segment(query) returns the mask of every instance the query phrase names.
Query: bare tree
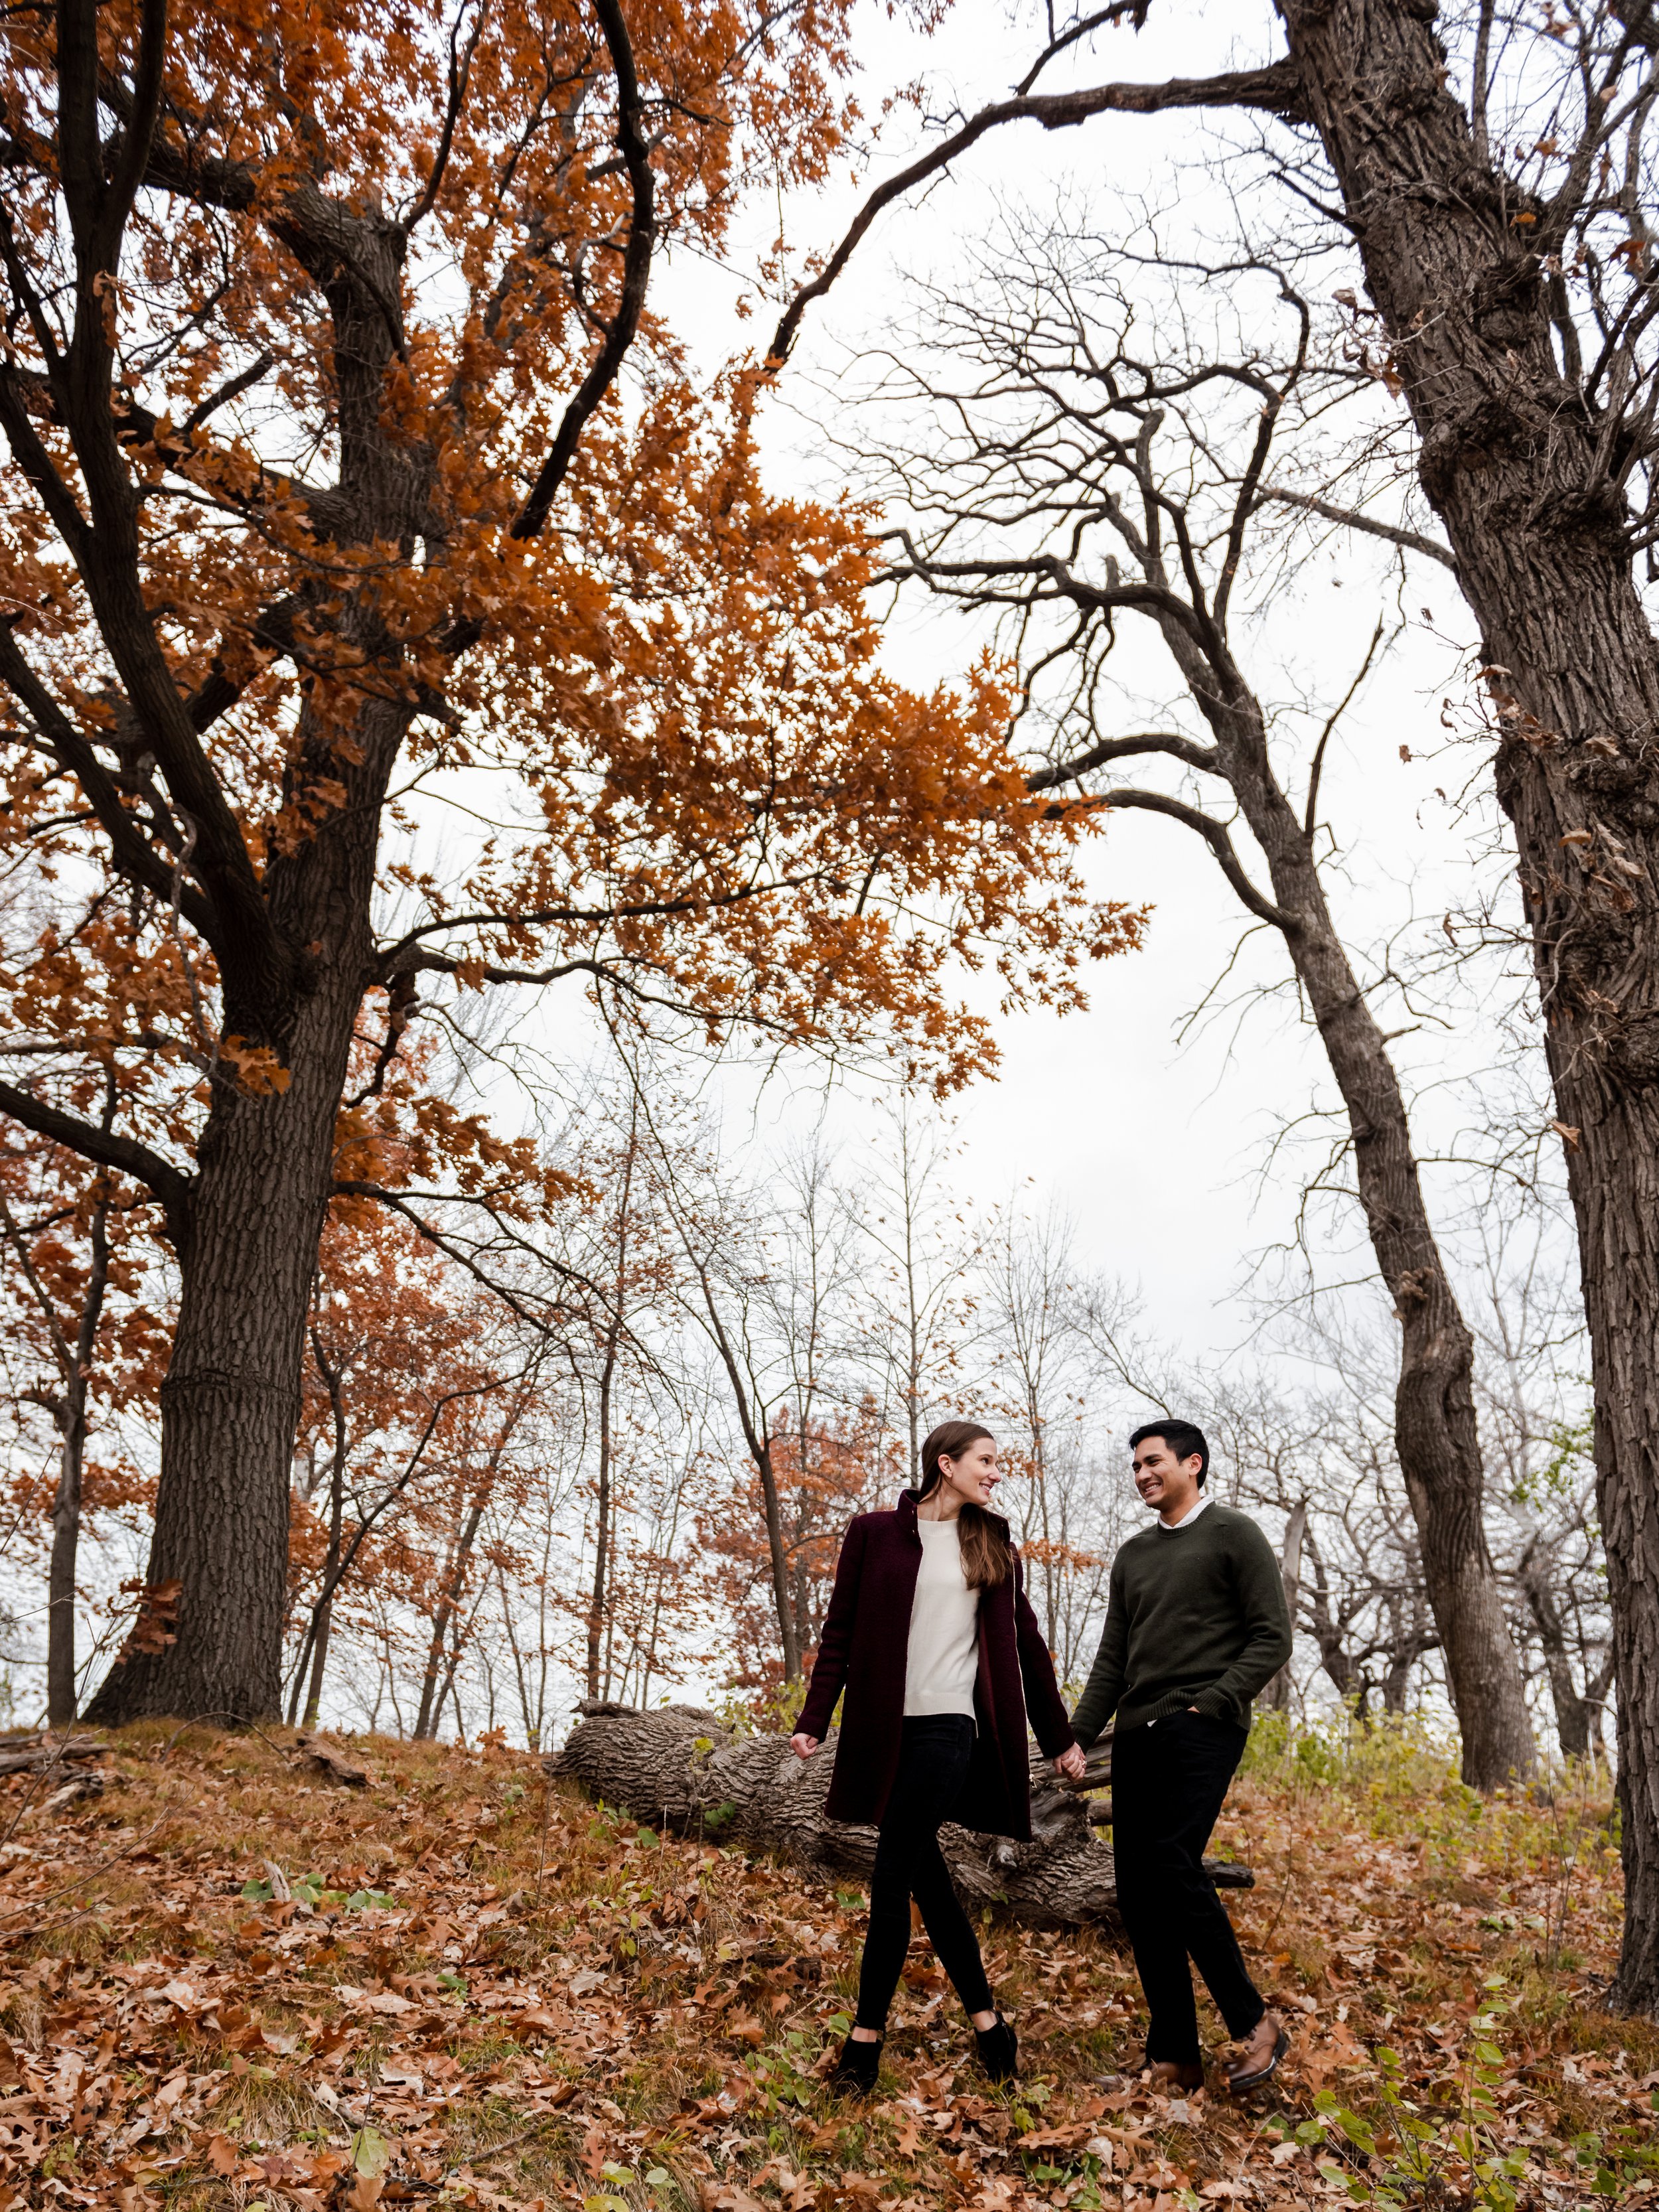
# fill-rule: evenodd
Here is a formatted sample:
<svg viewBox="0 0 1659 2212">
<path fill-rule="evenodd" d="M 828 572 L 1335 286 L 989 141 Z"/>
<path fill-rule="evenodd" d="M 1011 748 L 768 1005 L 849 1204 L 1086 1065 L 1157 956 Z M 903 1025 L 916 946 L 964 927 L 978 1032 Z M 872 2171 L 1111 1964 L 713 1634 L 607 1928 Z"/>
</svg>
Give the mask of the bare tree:
<svg viewBox="0 0 1659 2212">
<path fill-rule="evenodd" d="M 100 1193 L 91 1207 L 88 1234 L 88 1258 L 78 1315 L 64 1317 L 35 1264 L 27 1232 L 0 1198 L 0 1228 L 45 1334 L 59 1377 L 57 1389 L 37 1383 L 29 1395 L 49 1413 L 59 1437 L 58 1474 L 52 1509 L 52 1541 L 48 1577 L 47 1718 L 52 1728 L 70 1728 L 78 1711 L 76 1618 L 77 1561 L 82 1528 L 83 1473 L 94 1357 L 109 1285 L 109 1197 Z"/>
<path fill-rule="evenodd" d="M 1297 803 L 1232 633 L 1250 568 L 1253 530 L 1280 427 L 1326 404 L 1346 376 L 1311 364 L 1310 311 L 1284 276 L 1269 267 L 1186 269 L 1186 285 L 1265 289 L 1286 326 L 1279 357 L 1246 337 L 1228 306 L 1196 327 L 1173 290 L 1160 301 L 1155 347 L 1141 342 L 1138 307 L 1113 278 L 1081 274 L 1099 256 L 1090 242 L 1027 222 L 968 293 L 932 292 L 929 349 L 908 350 L 884 379 L 884 394 L 925 405 L 927 432 L 896 456 L 897 481 L 915 520 L 896 532 L 893 575 L 1000 620 L 1022 656 L 1028 723 L 1047 720 L 1051 763 L 1031 776 L 1034 788 L 1085 790 L 1092 803 L 1175 819 L 1204 840 L 1249 917 L 1279 935 L 1345 1107 L 1353 1175 L 1372 1248 L 1401 1323 L 1395 1435 L 1462 1735 L 1465 1779 L 1482 1788 L 1531 1771 L 1534 1754 L 1522 1678 L 1484 1526 L 1482 1466 L 1473 1389 L 1474 1340 L 1450 1283 L 1425 1201 L 1405 1100 L 1384 1034 L 1334 916 L 1322 870 L 1321 774 L 1332 732 L 1370 660 L 1309 738 Z M 1137 620 L 1156 634 L 1187 702 L 1163 726 L 1121 732 L 1127 684 L 1114 680 L 1126 624 Z M 1186 787 L 1112 781 L 1112 770 L 1146 759 L 1173 766 Z M 1241 823 L 1265 861 L 1267 887 L 1259 886 L 1233 836 Z"/>
<path fill-rule="evenodd" d="M 1115 1376 L 1104 1374 L 1084 1320 L 1104 1313 L 1109 1287 L 1083 1276 L 1074 1264 L 1072 1224 L 1053 1210 L 1033 1216 L 1011 1203 L 988 1225 L 981 1239 L 979 1361 L 985 1372 L 983 1412 L 1000 1425 L 1018 1482 L 1001 1492 L 1027 1563 L 1026 1580 L 1063 1681 L 1085 1676 L 1103 1615 L 1111 1561 L 1121 1536 L 1127 1482 L 1121 1395 Z"/>
<path fill-rule="evenodd" d="M 901 1407 L 908 1480 L 913 1487 L 920 1480 L 921 1445 L 935 1414 L 949 1401 L 969 1318 L 963 1288 L 979 1256 L 977 1231 L 946 1178 L 949 1134 L 934 1113 L 908 1088 L 893 1101 L 872 1146 L 878 1158 L 877 1172 L 860 1209 L 860 1227 L 878 1262 L 861 1286 L 872 1316 L 865 1338 L 866 1361 L 878 1378 L 882 1391 Z"/>
<path fill-rule="evenodd" d="M 1613 1658 L 1603 1551 L 1595 1522 L 1593 1419 L 1586 1401 L 1583 1316 L 1561 1231 L 1534 1186 L 1496 1176 L 1472 1231 L 1481 1297 L 1474 1305 L 1478 1340 L 1476 1381 L 1493 1481 L 1493 1523 L 1500 1560 L 1512 1581 L 1523 1648 L 1547 1685 L 1560 1751 L 1570 1759 L 1601 1755 L 1601 1715 L 1612 1682 Z"/>
<path fill-rule="evenodd" d="M 1496 727 L 1497 792 L 1512 822 L 1580 1249 L 1594 1364 L 1596 1468 L 1613 1625 L 1626 1922 L 1614 2007 L 1659 2012 L 1659 1583 L 1649 1564 L 1659 1362 L 1651 1314 L 1659 1276 L 1659 823 L 1653 738 L 1659 718 L 1659 655 L 1637 567 L 1659 538 L 1659 265 L 1651 246 L 1658 18 L 1650 0 L 1606 0 L 1536 18 L 1480 2 L 1444 15 L 1432 0 L 1279 0 L 1283 49 L 1210 76 L 1035 92 L 1040 74 L 1122 17 L 1115 9 L 1049 21 L 1047 40 L 1012 97 L 985 106 L 875 191 L 842 245 L 787 310 L 772 344 L 775 362 L 786 357 L 806 304 L 834 283 L 879 210 L 1008 122 L 1067 129 L 1092 116 L 1178 111 L 1255 121 L 1279 196 L 1273 221 L 1322 222 L 1328 243 L 1355 257 L 1370 306 L 1352 305 L 1354 355 L 1405 404 L 1420 488 L 1449 543 L 1370 508 L 1376 486 L 1362 483 L 1339 501 L 1316 483 L 1304 511 L 1374 534 L 1452 568 L 1477 621 Z M 1195 36 L 1217 11 L 1187 9 Z"/>
<path fill-rule="evenodd" d="M 1429 1604 L 1419 1540 L 1395 1455 L 1388 1389 L 1376 1391 L 1352 1340 L 1336 1349 L 1337 1381 L 1329 1387 L 1287 1393 L 1265 1380 L 1246 1387 L 1230 1378 L 1198 1385 L 1193 1394 L 1238 1502 L 1277 1517 L 1296 1539 L 1296 1572 L 1285 1572 L 1294 1623 L 1317 1650 L 1319 1665 L 1335 1692 L 1363 1721 L 1370 1711 L 1404 1711 L 1414 1668 L 1441 1644 Z M 1288 1709 L 1293 1680 L 1265 1701 Z"/>
</svg>

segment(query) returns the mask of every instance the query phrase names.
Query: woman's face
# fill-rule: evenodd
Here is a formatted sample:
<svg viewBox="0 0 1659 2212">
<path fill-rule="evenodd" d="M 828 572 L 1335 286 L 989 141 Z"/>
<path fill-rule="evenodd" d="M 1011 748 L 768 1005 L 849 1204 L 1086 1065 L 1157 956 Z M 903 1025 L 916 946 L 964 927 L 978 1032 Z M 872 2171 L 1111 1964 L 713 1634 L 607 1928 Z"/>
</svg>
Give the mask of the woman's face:
<svg viewBox="0 0 1659 2212">
<path fill-rule="evenodd" d="M 942 1455 L 939 1462 L 942 1488 L 953 1492 L 962 1503 L 988 1507 L 1002 1477 L 998 1463 L 998 1449 L 994 1439 L 981 1438 L 967 1446 L 961 1456 L 953 1460 Z"/>
</svg>

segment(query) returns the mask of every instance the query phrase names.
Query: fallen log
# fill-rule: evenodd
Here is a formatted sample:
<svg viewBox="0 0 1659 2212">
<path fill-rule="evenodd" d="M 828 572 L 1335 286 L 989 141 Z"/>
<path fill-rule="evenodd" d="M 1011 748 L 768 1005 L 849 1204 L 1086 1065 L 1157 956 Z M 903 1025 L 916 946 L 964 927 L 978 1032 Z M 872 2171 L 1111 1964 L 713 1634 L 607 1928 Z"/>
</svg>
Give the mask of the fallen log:
<svg viewBox="0 0 1659 2212">
<path fill-rule="evenodd" d="M 295 1737 L 296 1755 L 303 1756 L 314 1771 L 353 1789 L 366 1789 L 369 1778 L 366 1769 L 345 1753 L 326 1736 L 298 1732 Z"/>
<path fill-rule="evenodd" d="M 811 1760 L 799 1761 L 782 1735 L 735 1735 L 709 1711 L 678 1704 L 647 1711 L 615 1703 L 586 1701 L 577 1709 L 583 1717 L 563 1747 L 544 1761 L 549 1775 L 574 1781 L 591 1796 L 659 1829 L 754 1852 L 779 1854 L 814 1875 L 867 1880 L 876 1851 L 876 1830 L 830 1820 L 824 1812 L 836 1741 L 834 1731 Z M 1046 1760 L 1032 1759 L 1032 1840 L 1025 1844 L 948 1825 L 940 1831 L 940 1844 L 959 1893 L 970 1906 L 996 1906 L 1026 1925 L 1061 1928 L 1097 1922 L 1118 1931 L 1112 1850 L 1092 1833 L 1093 1808 L 1087 1793 L 1109 1780 L 1109 1743 L 1095 1747 L 1081 1783 L 1062 1784 Z M 1222 1887 L 1252 1887 L 1249 1869 L 1212 1860 L 1207 1869 Z"/>
<path fill-rule="evenodd" d="M 95 1740 L 55 1737 L 48 1731 L 13 1732 L 0 1741 L 6 1747 L 0 1751 L 0 1777 L 23 1772 L 47 1772 L 107 1758 L 107 1747 Z"/>
</svg>

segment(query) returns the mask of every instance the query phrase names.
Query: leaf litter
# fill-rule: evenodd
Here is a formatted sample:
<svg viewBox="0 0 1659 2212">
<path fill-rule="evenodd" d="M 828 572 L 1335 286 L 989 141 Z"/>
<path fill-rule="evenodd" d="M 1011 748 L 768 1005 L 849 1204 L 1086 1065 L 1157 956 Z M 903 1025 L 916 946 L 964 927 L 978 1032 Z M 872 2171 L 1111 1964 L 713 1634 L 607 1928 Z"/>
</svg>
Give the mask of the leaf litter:
<svg viewBox="0 0 1659 2212">
<path fill-rule="evenodd" d="M 1540 1796 L 1474 1798 L 1431 1745 L 1385 1729 L 1339 1756 L 1291 1741 L 1257 1754 L 1233 1792 L 1218 1843 L 1255 1869 L 1256 1887 L 1228 1900 L 1265 1989 L 1291 2020 L 1294 2053 L 1268 2093 L 1241 2105 L 1218 2088 L 1163 2098 L 1138 2079 L 1139 2004 L 1128 1961 L 1103 1933 L 986 1923 L 987 1963 L 1021 2039 L 1022 2081 L 1008 2093 L 986 2083 L 925 1937 L 912 1948 L 877 2098 L 862 2108 L 831 2098 L 822 2079 L 849 2021 L 862 1911 L 836 1884 L 655 1831 L 562 1792 L 527 1754 L 359 1739 L 337 1752 L 352 1780 L 277 1739 L 143 1724 L 109 1736 L 102 1795 L 51 1811 L 9 1777 L 0 1848 L 0 2209 L 90 2206 L 125 2212 L 360 2212 L 397 2204 L 604 2212 L 1024 2212 L 1034 2206 L 1196 2212 L 1206 2207 L 1636 2205 L 1659 2193 L 1659 2030 L 1605 2009 L 1619 1934 L 1618 1860 L 1607 1778 L 1591 1771 Z"/>
</svg>

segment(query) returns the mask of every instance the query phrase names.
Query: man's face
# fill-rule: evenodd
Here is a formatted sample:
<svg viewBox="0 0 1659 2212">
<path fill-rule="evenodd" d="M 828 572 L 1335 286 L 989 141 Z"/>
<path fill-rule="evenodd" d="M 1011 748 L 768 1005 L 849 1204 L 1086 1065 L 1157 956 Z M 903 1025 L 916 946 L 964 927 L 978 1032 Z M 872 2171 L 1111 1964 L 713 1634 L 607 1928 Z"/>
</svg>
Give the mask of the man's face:
<svg viewBox="0 0 1659 2212">
<path fill-rule="evenodd" d="M 1196 1492 L 1202 1461 L 1198 1454 L 1180 1461 L 1162 1437 L 1152 1434 L 1135 1448 L 1132 1463 L 1134 1484 L 1144 1503 L 1155 1511 Z"/>
</svg>

